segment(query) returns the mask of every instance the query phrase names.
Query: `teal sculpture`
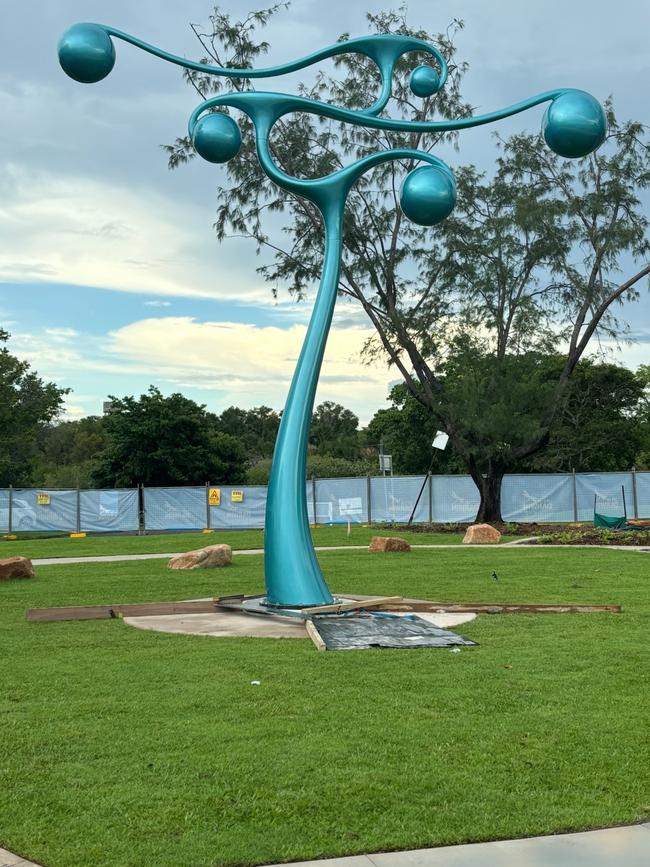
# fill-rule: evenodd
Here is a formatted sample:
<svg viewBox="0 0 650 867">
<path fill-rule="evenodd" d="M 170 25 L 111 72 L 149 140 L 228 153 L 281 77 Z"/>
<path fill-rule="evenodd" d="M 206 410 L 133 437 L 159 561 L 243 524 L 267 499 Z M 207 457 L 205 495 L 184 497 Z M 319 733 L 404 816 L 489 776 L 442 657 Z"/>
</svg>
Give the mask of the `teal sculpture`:
<svg viewBox="0 0 650 867">
<path fill-rule="evenodd" d="M 377 65 L 381 78 L 381 90 L 374 104 L 365 110 L 352 110 L 279 92 L 235 91 L 206 100 L 191 113 L 188 131 L 197 152 L 210 163 L 224 163 L 236 155 L 242 142 L 239 126 L 227 111 L 234 109 L 247 115 L 255 128 L 257 155 L 266 174 L 281 187 L 314 203 L 322 216 L 325 232 L 324 259 L 321 279 L 306 337 L 296 366 L 278 434 L 268 489 L 265 531 L 266 604 L 276 608 L 300 608 L 334 601 L 320 569 L 310 536 L 306 495 L 306 450 L 315 393 L 336 300 L 342 249 L 342 223 L 347 194 L 362 174 L 383 162 L 408 158 L 423 163 L 405 177 L 399 196 L 404 215 L 420 225 L 433 226 L 448 217 L 457 199 L 453 171 L 438 157 L 415 149 L 381 150 L 331 174 L 317 179 L 299 179 L 286 174 L 272 160 L 268 139 L 275 122 L 291 112 L 306 112 L 366 127 L 400 131 L 453 131 L 493 122 L 547 102 L 542 129 L 547 146 L 567 159 L 585 156 L 603 144 L 607 128 L 604 111 L 598 101 L 584 91 L 565 89 L 547 91 L 506 108 L 483 115 L 443 121 L 412 121 L 391 119 L 381 115 L 391 95 L 392 76 L 398 59 L 410 52 L 426 53 L 432 64 L 419 64 L 410 75 L 410 88 L 416 97 L 430 97 L 444 86 L 447 76 L 446 60 L 435 47 L 419 39 L 394 34 L 378 35 L 346 40 L 284 65 L 262 69 L 233 69 L 192 62 L 169 53 L 109 26 L 85 23 L 72 26 L 59 41 L 59 61 L 66 74 L 83 84 L 100 81 L 110 73 L 115 63 L 114 37 L 181 67 L 234 79 L 253 79 L 283 75 L 340 54 L 354 52 L 365 55 Z"/>
</svg>

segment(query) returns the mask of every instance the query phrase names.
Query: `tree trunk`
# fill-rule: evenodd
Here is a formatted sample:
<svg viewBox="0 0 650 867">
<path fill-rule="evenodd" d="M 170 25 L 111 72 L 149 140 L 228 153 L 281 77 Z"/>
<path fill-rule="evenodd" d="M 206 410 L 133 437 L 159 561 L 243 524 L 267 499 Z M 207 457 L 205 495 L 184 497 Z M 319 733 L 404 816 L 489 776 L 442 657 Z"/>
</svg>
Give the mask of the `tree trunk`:
<svg viewBox="0 0 650 867">
<path fill-rule="evenodd" d="M 487 473 L 483 474 L 474 467 L 470 470 L 471 475 L 479 490 L 481 498 L 476 518 L 476 523 L 502 522 L 501 507 L 501 489 L 505 468 L 489 465 Z"/>
</svg>

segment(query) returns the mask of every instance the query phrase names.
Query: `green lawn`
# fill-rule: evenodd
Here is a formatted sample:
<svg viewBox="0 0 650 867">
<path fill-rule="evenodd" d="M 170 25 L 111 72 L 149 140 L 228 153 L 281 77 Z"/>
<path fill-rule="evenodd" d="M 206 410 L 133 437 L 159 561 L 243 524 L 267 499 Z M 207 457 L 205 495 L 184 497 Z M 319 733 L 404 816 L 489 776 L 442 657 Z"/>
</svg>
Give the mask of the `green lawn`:
<svg viewBox="0 0 650 867">
<path fill-rule="evenodd" d="M 168 600 L 239 591 L 254 592 L 262 588 L 261 557 L 238 558 L 227 571 L 171 573 L 158 561 L 41 567 L 34 581 L 0 583 L 0 844 L 51 867 L 244 865 L 577 830 L 647 819 L 650 812 L 650 558 L 644 554 L 601 550 L 438 549 L 386 557 L 353 550 L 319 555 L 333 590 L 485 601 L 622 603 L 623 614 L 482 616 L 458 630 L 481 643 L 452 654 L 446 649 L 317 653 L 308 640 L 216 639 L 143 632 L 116 621 L 27 624 L 23 618 L 26 607 L 125 601 Z"/>
<path fill-rule="evenodd" d="M 26 537 L 15 540 L 0 539 L 0 558 L 18 554 L 32 558 L 42 558 L 112 554 L 161 553 L 172 553 L 224 542 L 239 550 L 261 548 L 263 544 L 263 530 L 220 530 L 206 535 L 199 532 L 140 536 L 98 536 L 81 539 L 71 539 L 67 536 L 39 539 Z M 352 526 L 350 535 L 347 534 L 347 526 L 339 526 L 319 527 L 312 530 L 313 542 L 319 546 L 350 545 L 367 545 L 373 535 L 397 535 L 408 540 L 413 545 L 462 543 L 463 533 L 418 533 L 396 529 L 376 527 Z M 504 536 L 503 542 L 516 538 Z"/>
</svg>

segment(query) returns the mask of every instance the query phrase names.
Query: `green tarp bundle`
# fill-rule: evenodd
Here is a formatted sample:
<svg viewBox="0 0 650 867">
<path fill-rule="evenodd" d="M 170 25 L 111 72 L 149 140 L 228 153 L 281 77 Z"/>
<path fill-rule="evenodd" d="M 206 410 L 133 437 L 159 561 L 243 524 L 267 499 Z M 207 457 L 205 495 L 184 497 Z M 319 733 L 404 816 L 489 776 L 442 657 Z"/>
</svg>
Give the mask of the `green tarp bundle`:
<svg viewBox="0 0 650 867">
<path fill-rule="evenodd" d="M 627 522 L 627 518 L 625 516 L 621 517 L 610 517 L 594 512 L 594 526 L 598 528 L 612 529 L 616 530 L 621 529 L 634 529 L 634 527 L 630 527 Z"/>
</svg>

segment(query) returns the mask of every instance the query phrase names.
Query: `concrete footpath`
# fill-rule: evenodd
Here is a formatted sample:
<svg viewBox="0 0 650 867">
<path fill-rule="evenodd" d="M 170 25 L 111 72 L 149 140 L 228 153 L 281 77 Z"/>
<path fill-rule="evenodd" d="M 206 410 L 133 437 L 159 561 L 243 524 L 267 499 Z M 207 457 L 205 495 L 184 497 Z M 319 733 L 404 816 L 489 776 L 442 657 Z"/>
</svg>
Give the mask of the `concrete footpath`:
<svg viewBox="0 0 650 867">
<path fill-rule="evenodd" d="M 292 862 L 295 867 L 647 867 L 650 863 L 650 823 L 589 832 L 425 849 L 337 858 L 304 862 Z M 33 863 L 0 847 L 0 867 L 40 867 Z M 284 867 L 278 863 L 270 867 Z"/>
<path fill-rule="evenodd" d="M 580 833 L 531 838 L 367 855 L 294 863 L 294 867 L 648 867 L 650 863 L 650 823 L 628 826 Z"/>
<path fill-rule="evenodd" d="M 566 544 L 541 546 L 525 544 L 529 539 L 523 539 L 497 545 L 491 544 L 475 544 L 471 545 L 453 544 L 413 545 L 412 550 L 426 549 L 430 550 L 443 549 L 472 550 L 486 548 L 497 550 L 511 549 L 516 547 L 522 550 L 545 550 L 559 548 L 570 548 L 618 550 L 640 553 L 650 553 L 650 548 L 638 546 L 610 545 L 570 545 Z M 34 566 L 132 561 L 166 559 L 176 556 L 181 552 L 155 553 L 47 558 L 31 559 Z M 340 546 L 316 546 L 315 551 L 368 550 L 368 545 L 342 545 Z M 262 548 L 256 549 L 233 550 L 233 555 L 260 555 L 264 553 Z"/>
</svg>

